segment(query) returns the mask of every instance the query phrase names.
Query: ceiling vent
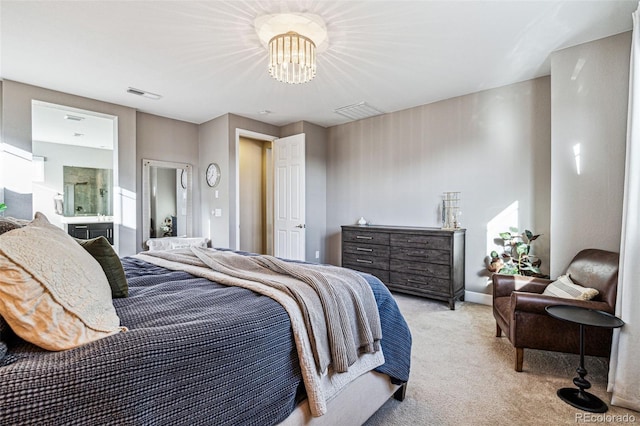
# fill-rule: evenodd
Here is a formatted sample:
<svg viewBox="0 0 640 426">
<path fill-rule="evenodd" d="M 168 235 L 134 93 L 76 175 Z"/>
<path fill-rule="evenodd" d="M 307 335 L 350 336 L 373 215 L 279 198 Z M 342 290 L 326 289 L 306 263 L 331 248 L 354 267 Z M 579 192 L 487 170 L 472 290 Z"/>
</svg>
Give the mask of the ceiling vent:
<svg viewBox="0 0 640 426">
<path fill-rule="evenodd" d="M 383 114 L 385 113 L 381 111 L 363 101 L 359 103 L 338 108 L 334 110 L 334 112 L 348 118 L 352 120 L 358 120 Z"/>
<path fill-rule="evenodd" d="M 155 100 L 162 98 L 162 96 L 160 95 L 149 92 L 143 90 L 130 87 L 127 90 L 128 93 L 144 97 Z"/>
</svg>

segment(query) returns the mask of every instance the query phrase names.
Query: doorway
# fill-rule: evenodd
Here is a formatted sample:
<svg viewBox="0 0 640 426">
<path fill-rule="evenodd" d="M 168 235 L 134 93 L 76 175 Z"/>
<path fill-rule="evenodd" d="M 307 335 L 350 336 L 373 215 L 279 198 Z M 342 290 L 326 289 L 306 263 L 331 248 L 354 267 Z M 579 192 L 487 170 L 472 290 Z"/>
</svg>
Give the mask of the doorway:
<svg viewBox="0 0 640 426">
<path fill-rule="evenodd" d="M 239 140 L 239 249 L 248 252 L 273 255 L 273 167 L 272 142 L 241 136 Z"/>
<path fill-rule="evenodd" d="M 94 225 L 101 228 L 107 226 L 106 236 L 117 251 L 119 243 L 118 232 L 114 232 L 114 222 L 116 193 L 114 180 L 117 167 L 117 118 L 110 115 L 41 101 L 32 100 L 32 155 L 33 177 L 32 184 L 33 214 L 37 211 L 44 213 L 52 224 L 66 230 L 70 224 Z"/>
</svg>

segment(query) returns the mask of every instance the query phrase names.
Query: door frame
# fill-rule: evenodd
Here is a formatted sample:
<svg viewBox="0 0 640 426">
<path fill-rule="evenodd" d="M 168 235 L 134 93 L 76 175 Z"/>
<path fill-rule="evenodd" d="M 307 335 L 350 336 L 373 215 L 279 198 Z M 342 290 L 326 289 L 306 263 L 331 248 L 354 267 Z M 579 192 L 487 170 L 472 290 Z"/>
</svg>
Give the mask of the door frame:
<svg viewBox="0 0 640 426">
<path fill-rule="evenodd" d="M 235 133 L 235 183 L 236 181 L 235 190 L 235 230 L 231 232 L 235 235 L 235 247 L 232 248 L 239 251 L 240 241 L 240 164 L 240 158 L 239 154 L 240 150 L 240 138 L 243 137 L 272 143 L 279 138 L 278 136 L 268 135 L 244 129 L 236 128 Z"/>
</svg>

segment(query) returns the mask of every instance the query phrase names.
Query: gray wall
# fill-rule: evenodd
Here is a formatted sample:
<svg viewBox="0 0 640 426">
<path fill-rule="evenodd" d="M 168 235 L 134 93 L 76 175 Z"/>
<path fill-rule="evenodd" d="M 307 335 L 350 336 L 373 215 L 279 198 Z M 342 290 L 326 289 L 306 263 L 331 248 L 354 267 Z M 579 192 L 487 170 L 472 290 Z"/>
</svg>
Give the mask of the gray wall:
<svg viewBox="0 0 640 426">
<path fill-rule="evenodd" d="M 340 265 L 340 225 L 353 224 L 362 216 L 374 224 L 440 227 L 439 208 L 444 191 L 461 191 L 462 225 L 466 229 L 466 287 L 469 292 L 490 293 L 485 265 L 488 246 L 496 235 L 487 231 L 490 223 L 508 207 L 518 202 L 518 226 L 543 234 L 535 247 L 536 252 L 548 265 L 549 253 L 550 141 L 550 81 L 548 76 L 515 84 L 329 128 L 328 134 L 327 197 L 327 262 Z M 480 294 L 479 299 L 486 301 L 486 296 Z"/>
<path fill-rule="evenodd" d="M 199 125 L 198 142 L 199 151 L 198 168 L 201 172 L 194 175 L 194 181 L 198 181 L 202 189 L 200 193 L 201 207 L 201 225 L 202 235 L 212 240 L 213 247 L 230 248 L 229 240 L 230 230 L 229 223 L 229 192 L 230 170 L 229 165 L 228 114 Z M 208 164 L 214 162 L 220 166 L 221 174 L 220 182 L 216 188 L 210 188 L 205 181 L 204 174 L 208 165 Z M 215 209 L 222 209 L 222 217 L 215 217 L 211 212 Z M 217 190 L 218 198 L 214 197 Z"/>
<path fill-rule="evenodd" d="M 2 115 L 3 107 L 2 109 L 3 101 L 3 83 L 0 79 L 0 144 L 2 141 L 2 133 L 3 113 Z M 2 172 L 0 172 L 0 203 L 4 203 L 4 180 Z M 2 162 L 2 158 L 0 158 L 0 163 Z M 2 155 L 1 151 L 0 155 Z"/>
<path fill-rule="evenodd" d="M 238 225 L 236 219 L 236 160 L 237 156 L 236 147 L 236 130 L 240 129 L 276 137 L 279 133 L 279 128 L 275 126 L 232 114 L 226 114 L 199 125 L 199 160 L 201 187 L 201 219 L 203 235 L 211 239 L 215 247 L 224 247 L 235 248 L 237 243 L 236 238 L 236 230 Z M 219 185 L 215 188 L 208 187 L 204 180 L 204 172 L 208 164 L 213 162 L 217 162 L 221 170 L 221 177 Z M 216 217 L 211 213 L 216 209 L 222 209 L 222 216 Z M 216 199 L 216 190 L 218 195 Z"/>
<path fill-rule="evenodd" d="M 552 83 L 552 169 L 553 183 L 551 191 L 551 241 L 552 245 L 551 270 L 554 276 L 564 271 L 572 258 L 579 250 L 592 247 L 619 252 L 622 214 L 629 79 L 629 68 L 631 33 L 628 32 L 555 52 L 551 57 Z M 577 175 L 574 148 L 579 143 L 581 170 Z"/>
<path fill-rule="evenodd" d="M 136 175 L 137 189 L 139 196 L 137 202 L 137 211 L 142 212 L 142 160 L 147 159 L 192 164 L 193 190 L 192 211 L 193 235 L 198 236 L 202 234 L 200 215 L 200 193 L 201 183 L 199 179 L 201 173 L 199 167 L 198 153 L 199 149 L 199 126 L 195 124 L 145 113 L 136 112 L 137 125 L 136 136 L 137 141 L 136 162 Z M 137 226 L 138 230 L 136 242 L 136 246 L 140 251 L 143 247 L 142 234 L 142 214 L 137 214 Z"/>
<path fill-rule="evenodd" d="M 136 170 L 136 115 L 134 109 L 91 99 L 24 84 L 4 79 L 2 94 L 2 142 L 22 150 L 28 153 L 32 153 L 32 126 L 31 121 L 32 99 L 116 116 L 118 123 L 116 154 L 118 161 L 114 166 L 114 186 L 120 188 L 119 204 L 121 209 L 113 214 L 120 219 L 120 223 L 116 223 L 119 246 L 119 254 L 123 256 L 134 254 L 138 251 L 136 244 L 137 211 L 136 202 L 137 181 Z M 5 214 L 20 217 L 31 217 L 31 194 L 25 194 L 29 200 L 28 205 L 23 205 L 20 211 L 15 211 L 11 205 Z"/>
</svg>

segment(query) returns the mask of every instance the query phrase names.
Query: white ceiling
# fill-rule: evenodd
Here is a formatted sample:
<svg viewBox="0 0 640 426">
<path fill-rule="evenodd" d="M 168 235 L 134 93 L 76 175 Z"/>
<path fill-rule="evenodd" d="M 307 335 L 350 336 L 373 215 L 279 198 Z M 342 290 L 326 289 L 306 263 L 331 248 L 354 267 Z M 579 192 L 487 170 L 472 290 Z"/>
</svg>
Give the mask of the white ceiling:
<svg viewBox="0 0 640 426">
<path fill-rule="evenodd" d="M 115 133 L 114 117 L 96 113 L 43 102 L 32 102 L 32 139 L 36 141 L 79 146 L 101 149 L 112 150 L 114 145 Z"/>
<path fill-rule="evenodd" d="M 141 111 L 200 124 L 228 112 L 278 125 L 305 120 L 324 126 L 340 124 L 349 120 L 335 113 L 334 109 L 363 101 L 386 113 L 545 75 L 550 73 L 549 56 L 552 51 L 630 30 L 632 23 L 631 13 L 638 7 L 638 0 L 616 1 L 309 1 L 20 1 L 0 0 L 1 30 L 0 77 L 135 108 Z M 267 74 L 267 53 L 252 27 L 256 17 L 278 12 L 309 12 L 325 18 L 329 40 L 328 48 L 318 55 L 318 76 L 305 85 L 289 85 L 275 81 Z M 163 95 L 158 101 L 125 93 L 128 86 Z"/>
</svg>

